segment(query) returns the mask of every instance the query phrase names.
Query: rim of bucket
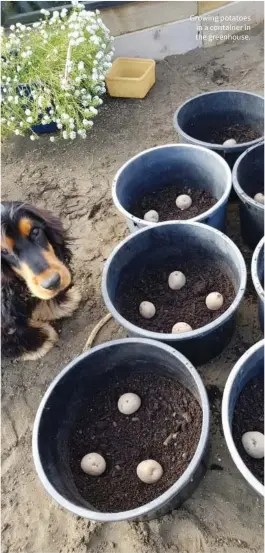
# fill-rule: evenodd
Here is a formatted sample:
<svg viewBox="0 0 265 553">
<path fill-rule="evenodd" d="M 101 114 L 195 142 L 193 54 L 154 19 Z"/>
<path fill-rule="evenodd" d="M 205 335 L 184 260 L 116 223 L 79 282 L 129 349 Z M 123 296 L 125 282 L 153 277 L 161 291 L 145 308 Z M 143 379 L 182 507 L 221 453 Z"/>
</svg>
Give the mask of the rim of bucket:
<svg viewBox="0 0 265 553">
<path fill-rule="evenodd" d="M 243 148 L 250 147 L 264 140 L 264 135 L 254 140 L 238 144 L 231 146 L 224 146 L 220 144 L 205 142 L 195 138 L 183 131 L 178 122 L 178 117 L 181 110 L 183 108 L 190 102 L 199 98 L 203 96 L 207 96 L 215 94 L 235 93 L 247 95 L 255 97 L 260 99 L 264 101 L 264 96 L 247 91 L 238 90 L 226 89 L 224 90 L 220 90 L 212 91 L 196 95 L 190 98 L 179 107 L 175 112 L 173 118 L 173 124 L 176 130 L 188 140 L 192 140 L 196 144 L 203 146 L 207 144 L 209 149 L 213 149 L 228 152 L 234 152 L 239 151 Z"/>
<path fill-rule="evenodd" d="M 253 284 L 255 288 L 256 292 L 260 299 L 264 302 L 265 293 L 258 275 L 258 261 L 262 248 L 264 248 L 265 239 L 263 236 L 262 238 L 257 245 L 255 249 L 252 257 L 251 266 L 251 273 Z"/>
<path fill-rule="evenodd" d="M 251 151 L 259 147 L 264 147 L 264 141 L 259 143 L 252 146 L 243 152 L 238 158 L 235 163 L 233 167 L 232 174 L 232 179 L 233 187 L 236 193 L 240 200 L 251 205 L 260 211 L 264 211 L 264 204 L 259 203 L 253 198 L 248 195 L 242 188 L 239 182 L 237 175 L 239 165 L 244 157 L 248 155 L 250 151 Z"/>
<path fill-rule="evenodd" d="M 134 215 L 125 209 L 120 202 L 117 195 L 117 182 L 124 169 L 137 159 L 153 151 L 166 148 L 171 148 L 173 147 L 177 149 L 182 148 L 195 149 L 201 151 L 210 153 L 210 155 L 215 157 L 217 162 L 223 165 L 223 169 L 226 173 L 227 184 L 226 189 L 220 199 L 208 210 L 192 218 L 185 220 L 188 222 L 198 222 L 212 215 L 225 201 L 229 197 L 232 187 L 232 178 L 231 171 L 226 161 L 216 153 L 202 146 L 190 144 L 182 144 L 173 143 L 169 144 L 166 144 L 147 149 L 137 154 L 125 162 L 115 174 L 112 185 L 112 196 L 114 203 L 120 212 L 122 212 L 125 217 L 142 226 L 148 227 L 154 225 L 154 223 L 149 222 Z M 179 221 L 177 219 L 173 221 Z"/>
<path fill-rule="evenodd" d="M 232 388 L 236 378 L 241 369 L 243 364 L 258 350 L 262 347 L 264 348 L 265 339 L 262 339 L 246 351 L 238 360 L 231 371 L 225 385 L 222 402 L 222 422 L 223 430 L 227 446 L 234 463 L 241 474 L 254 490 L 260 495 L 264 497 L 265 488 L 251 472 L 247 467 L 239 454 L 234 442 L 229 422 L 229 404 Z"/>
<path fill-rule="evenodd" d="M 147 338 L 125 338 L 106 342 L 97 346 L 75 358 L 56 376 L 47 389 L 39 405 L 35 419 L 33 428 L 32 441 L 32 450 L 35 469 L 42 484 L 51 497 L 60 505 L 75 514 L 84 518 L 101 522 L 115 522 L 132 519 L 146 515 L 151 511 L 162 507 L 169 502 L 171 498 L 180 492 L 192 478 L 203 457 L 209 436 L 210 418 L 210 413 L 209 402 L 206 390 L 200 375 L 190 361 L 182 354 L 170 346 Z M 200 397 L 202 413 L 202 423 L 200 436 L 196 450 L 187 468 L 177 481 L 163 493 L 153 500 L 137 508 L 119 512 L 112 512 L 106 513 L 98 511 L 93 511 L 88 508 L 78 506 L 62 496 L 49 481 L 43 469 L 39 454 L 38 443 L 38 437 L 40 421 L 47 401 L 60 380 L 81 361 L 96 351 L 109 347 L 113 347 L 123 343 L 139 343 L 139 342 L 168 352 L 181 362 L 192 377 L 196 385 Z"/>
<path fill-rule="evenodd" d="M 159 341 L 175 342 L 200 337 L 206 334 L 212 330 L 222 325 L 234 312 L 238 307 L 244 295 L 247 279 L 247 273 L 244 259 L 240 251 L 233 241 L 220 231 L 203 223 L 180 221 L 167 221 L 143 228 L 125 238 L 125 239 L 116 246 L 105 263 L 102 274 L 102 293 L 105 304 L 107 308 L 112 314 L 115 320 L 123 327 L 133 334 L 144 338 L 146 337 Z M 155 228 L 168 225 L 187 225 L 205 229 L 209 232 L 218 234 L 221 238 L 229 244 L 229 247 L 233 249 L 237 258 L 240 268 L 241 280 L 238 291 L 233 301 L 226 311 L 213 321 L 197 329 L 187 332 L 178 334 L 149 331 L 135 325 L 123 317 L 116 308 L 110 299 L 106 285 L 109 268 L 117 252 L 121 249 L 131 240 L 137 239 L 141 233 L 147 232 Z"/>
</svg>

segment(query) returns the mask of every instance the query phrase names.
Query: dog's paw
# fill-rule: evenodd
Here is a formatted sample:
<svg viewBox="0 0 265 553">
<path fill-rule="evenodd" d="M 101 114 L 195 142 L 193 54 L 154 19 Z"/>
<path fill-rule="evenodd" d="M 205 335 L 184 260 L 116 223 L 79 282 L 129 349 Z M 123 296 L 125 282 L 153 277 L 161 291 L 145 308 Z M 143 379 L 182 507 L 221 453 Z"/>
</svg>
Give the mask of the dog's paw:
<svg viewBox="0 0 265 553">
<path fill-rule="evenodd" d="M 70 317 L 73 313 L 78 307 L 81 300 L 81 293 L 77 287 L 73 286 L 63 294 L 63 297 L 59 297 L 48 301 L 40 301 L 37 305 L 32 315 L 32 319 L 35 321 L 48 321 L 57 320 L 63 318 Z"/>
<path fill-rule="evenodd" d="M 59 338 L 57 333 L 53 327 L 47 323 L 37 322 L 32 320 L 30 323 L 31 328 L 34 328 L 43 339 L 42 345 L 37 349 L 33 351 L 28 351 L 22 355 L 21 359 L 25 361 L 35 361 L 45 356 L 52 348 Z"/>
</svg>

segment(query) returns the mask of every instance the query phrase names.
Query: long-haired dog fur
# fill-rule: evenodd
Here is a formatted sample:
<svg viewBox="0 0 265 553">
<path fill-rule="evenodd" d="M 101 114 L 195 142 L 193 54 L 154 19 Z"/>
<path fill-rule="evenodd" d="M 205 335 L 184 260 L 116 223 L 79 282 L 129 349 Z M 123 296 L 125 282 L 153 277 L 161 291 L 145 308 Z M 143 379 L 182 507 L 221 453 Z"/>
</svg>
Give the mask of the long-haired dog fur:
<svg viewBox="0 0 265 553">
<path fill-rule="evenodd" d="M 78 307 L 81 297 L 78 289 L 71 286 L 71 274 L 69 266 L 71 255 L 67 245 L 67 239 L 60 220 L 48 211 L 42 210 L 20 202 L 8 202 L 1 203 L 1 291 L 2 295 L 1 308 L 2 324 L 1 328 L 2 346 L 2 356 L 15 358 L 19 357 L 25 360 L 35 360 L 44 356 L 53 346 L 58 338 L 57 332 L 48 322 L 70 316 Z"/>
</svg>

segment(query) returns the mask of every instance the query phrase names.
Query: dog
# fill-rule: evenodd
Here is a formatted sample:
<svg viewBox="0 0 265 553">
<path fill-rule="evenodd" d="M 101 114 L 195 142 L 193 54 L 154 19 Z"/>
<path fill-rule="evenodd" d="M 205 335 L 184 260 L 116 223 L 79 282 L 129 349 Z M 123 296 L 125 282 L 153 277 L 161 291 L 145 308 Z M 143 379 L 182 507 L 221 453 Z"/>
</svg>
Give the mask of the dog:
<svg viewBox="0 0 265 553">
<path fill-rule="evenodd" d="M 2 353 L 3 357 L 20 358 L 27 360 L 36 360 L 41 358 L 51 349 L 58 339 L 58 334 L 49 322 L 69 316 L 77 309 L 81 299 L 81 295 L 78 289 L 71 285 L 72 277 L 70 267 L 71 253 L 68 247 L 67 237 L 60 220 L 50 212 L 19 202 L 4 201 L 1 205 L 1 290 L 2 299 L 1 306 L 2 323 L 1 327 L 2 345 Z"/>
</svg>

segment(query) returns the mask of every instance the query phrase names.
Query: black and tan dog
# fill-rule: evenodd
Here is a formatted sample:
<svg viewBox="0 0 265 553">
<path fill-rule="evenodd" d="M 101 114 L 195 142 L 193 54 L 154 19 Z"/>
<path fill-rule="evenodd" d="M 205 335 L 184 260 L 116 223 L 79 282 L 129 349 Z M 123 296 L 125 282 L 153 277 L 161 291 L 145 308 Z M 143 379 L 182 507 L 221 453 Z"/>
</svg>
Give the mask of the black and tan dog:
<svg viewBox="0 0 265 553">
<path fill-rule="evenodd" d="M 2 355 L 9 357 L 21 357 L 25 360 L 35 360 L 41 358 L 50 350 L 57 340 L 58 336 L 55 330 L 48 322 L 70 316 L 78 307 L 80 300 L 80 293 L 78 289 L 71 286 L 71 276 L 69 265 L 71 254 L 67 246 L 66 236 L 60 220 L 49 212 L 18 202 L 1 202 L 1 288 L 2 294 L 1 317 Z"/>
</svg>

